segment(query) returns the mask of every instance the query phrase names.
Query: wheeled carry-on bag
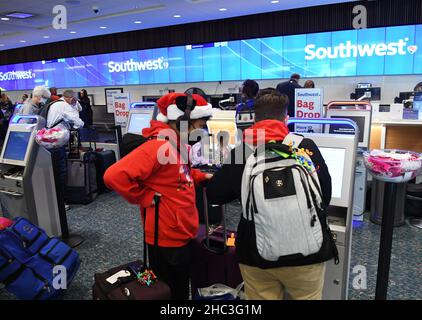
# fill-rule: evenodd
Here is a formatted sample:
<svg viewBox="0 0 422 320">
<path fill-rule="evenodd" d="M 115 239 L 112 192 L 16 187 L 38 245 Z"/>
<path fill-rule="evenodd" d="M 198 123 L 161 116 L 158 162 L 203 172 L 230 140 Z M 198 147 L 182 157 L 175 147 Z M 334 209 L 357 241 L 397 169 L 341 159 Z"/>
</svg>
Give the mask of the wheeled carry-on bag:
<svg viewBox="0 0 422 320">
<path fill-rule="evenodd" d="M 77 159 L 69 158 L 67 161 L 67 173 L 66 196 L 66 201 L 70 204 L 88 204 L 95 200 L 98 194 L 97 183 L 96 168 L 95 164 L 96 158 L 95 152 L 83 152 L 78 155 L 76 154 L 72 156 Z"/>
<path fill-rule="evenodd" d="M 225 213 L 225 206 L 211 206 L 220 208 L 222 219 L 222 226 L 210 231 L 208 220 L 208 204 L 206 194 L 206 188 L 202 188 L 203 200 L 203 204 L 205 219 L 205 225 L 200 225 L 198 233 L 193 242 L 193 262 L 191 270 L 191 291 L 193 299 L 198 298 L 198 289 L 209 287 L 215 284 L 222 284 L 236 289 L 243 281 L 235 253 L 235 246 L 227 246 L 227 240 L 238 234 L 234 231 L 230 231 L 226 230 Z"/>
<path fill-rule="evenodd" d="M 166 283 L 155 278 L 154 272 L 150 270 L 147 262 L 148 254 L 144 230 L 144 239 L 143 244 L 144 254 L 143 259 L 144 263 L 140 260 L 111 269 L 104 273 L 99 273 L 94 276 L 95 282 L 93 286 L 93 300 L 167 300 L 171 299 L 171 292 L 169 287 Z M 154 246 L 158 248 L 158 232 L 159 210 L 159 197 L 155 196 L 155 219 Z M 146 220 L 146 210 L 144 210 L 144 216 Z M 145 219 L 144 224 L 145 227 Z"/>
<path fill-rule="evenodd" d="M 97 183 L 98 193 L 100 194 L 105 192 L 109 189 L 105 186 L 103 178 L 105 171 L 112 165 L 116 162 L 116 156 L 114 151 L 112 150 L 105 150 L 103 151 L 97 151 L 95 152 L 96 160 L 96 169 Z"/>
</svg>

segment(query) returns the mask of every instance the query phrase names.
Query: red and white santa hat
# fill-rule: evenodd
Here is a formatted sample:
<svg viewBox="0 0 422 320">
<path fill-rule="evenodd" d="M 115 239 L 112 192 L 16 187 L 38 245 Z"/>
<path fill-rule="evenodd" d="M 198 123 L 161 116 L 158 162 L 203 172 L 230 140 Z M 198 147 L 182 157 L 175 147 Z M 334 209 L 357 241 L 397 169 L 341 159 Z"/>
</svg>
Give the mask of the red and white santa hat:
<svg viewBox="0 0 422 320">
<path fill-rule="evenodd" d="M 157 104 L 160 112 L 157 116 L 157 120 L 163 122 L 173 121 L 184 115 L 187 105 L 188 94 L 180 93 L 170 93 L 158 99 Z M 192 109 L 190 115 L 190 119 L 197 119 L 211 117 L 213 113 L 212 109 L 212 105 L 207 102 L 203 97 L 197 94 L 192 94 Z"/>
</svg>

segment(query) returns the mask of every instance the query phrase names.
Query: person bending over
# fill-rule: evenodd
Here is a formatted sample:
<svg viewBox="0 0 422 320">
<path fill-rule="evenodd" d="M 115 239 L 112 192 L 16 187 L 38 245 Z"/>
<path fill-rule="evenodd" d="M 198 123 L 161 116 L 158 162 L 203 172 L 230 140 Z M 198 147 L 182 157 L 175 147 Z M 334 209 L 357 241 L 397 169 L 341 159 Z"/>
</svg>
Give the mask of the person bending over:
<svg viewBox="0 0 422 320">
<path fill-rule="evenodd" d="M 212 106 L 201 96 L 194 94 L 190 96 L 180 93 L 170 93 L 157 101 L 160 112 L 156 120 L 152 120 L 150 127 L 143 130 L 143 135 L 147 141 L 109 168 L 104 175 L 105 184 L 118 193 L 130 203 L 140 205 L 142 215 L 145 220 L 144 228 L 148 247 L 150 265 L 158 277 L 170 286 L 173 299 L 184 300 L 189 298 L 189 282 L 191 254 L 190 242 L 196 236 L 199 226 L 196 202 L 195 186 L 212 176 L 190 167 L 186 156 L 189 152 L 188 146 L 180 139 L 196 129 L 201 129 L 206 125 L 206 121 L 212 114 Z M 159 210 L 158 250 L 156 261 L 154 254 L 154 229 L 155 195 L 160 195 Z"/>
</svg>

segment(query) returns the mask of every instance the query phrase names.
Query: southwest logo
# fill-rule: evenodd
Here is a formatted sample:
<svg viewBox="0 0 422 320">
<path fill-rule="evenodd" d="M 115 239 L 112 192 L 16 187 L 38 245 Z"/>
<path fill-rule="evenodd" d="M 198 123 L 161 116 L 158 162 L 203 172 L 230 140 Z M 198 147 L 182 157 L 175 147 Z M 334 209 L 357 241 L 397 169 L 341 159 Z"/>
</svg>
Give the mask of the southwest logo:
<svg viewBox="0 0 422 320">
<path fill-rule="evenodd" d="M 416 45 L 411 45 L 413 46 L 408 46 L 408 48 L 407 48 L 409 53 L 411 54 L 415 54 L 418 49 L 418 46 Z"/>
<path fill-rule="evenodd" d="M 109 61 L 108 63 L 109 73 L 113 73 L 139 71 L 165 70 L 169 68 L 169 64 L 163 56 L 159 58 L 154 60 L 139 61 L 135 61 L 132 59 L 123 62 L 119 62 Z"/>
<path fill-rule="evenodd" d="M 320 59 L 318 60 L 327 59 L 366 57 L 379 56 L 377 57 L 388 56 L 405 55 L 409 53 L 413 54 L 417 51 L 418 47 L 417 45 L 408 45 L 409 38 L 404 38 L 396 42 L 372 44 L 352 44 L 351 40 L 345 43 L 341 43 L 337 46 L 333 47 L 321 47 L 317 48 L 315 44 L 310 44 L 305 47 L 305 54 L 306 52 L 305 60 L 311 61 L 309 60 Z"/>
</svg>

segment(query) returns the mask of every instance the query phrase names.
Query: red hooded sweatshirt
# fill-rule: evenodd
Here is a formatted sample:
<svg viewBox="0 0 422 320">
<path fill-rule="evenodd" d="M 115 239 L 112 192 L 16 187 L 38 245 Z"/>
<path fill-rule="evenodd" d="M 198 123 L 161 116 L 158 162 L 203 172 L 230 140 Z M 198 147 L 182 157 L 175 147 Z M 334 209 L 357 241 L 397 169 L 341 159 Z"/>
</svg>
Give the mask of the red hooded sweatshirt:
<svg viewBox="0 0 422 320">
<path fill-rule="evenodd" d="M 247 144 L 252 145 L 257 145 L 258 139 L 260 139 L 262 135 L 260 134 L 264 134 L 265 140 L 263 141 L 259 141 L 259 143 L 267 143 L 271 141 L 275 141 L 282 142 L 287 135 L 289 134 L 289 130 L 287 126 L 284 122 L 276 120 L 264 120 L 256 123 L 252 126 L 244 131 L 244 140 Z"/>
<path fill-rule="evenodd" d="M 205 174 L 184 164 L 180 160 L 180 155 L 174 144 L 156 138 L 162 130 L 172 130 L 169 125 L 158 121 L 151 121 L 151 127 L 143 130 L 143 137 L 152 139 L 146 142 L 109 168 L 104 175 L 105 184 L 126 199 L 129 203 L 139 205 L 143 214 L 143 209 L 147 209 L 146 228 L 145 228 L 147 244 L 154 244 L 154 219 L 155 207 L 152 203 L 155 193 L 162 194 L 159 206 L 159 233 L 158 242 L 160 247 L 180 247 L 185 245 L 196 236 L 199 224 L 198 213 L 196 206 L 195 185 L 205 180 Z M 164 164 L 159 163 L 158 155 L 163 153 L 163 149 L 165 155 L 174 161 Z"/>
</svg>

